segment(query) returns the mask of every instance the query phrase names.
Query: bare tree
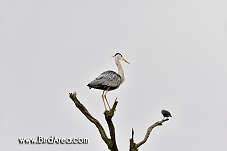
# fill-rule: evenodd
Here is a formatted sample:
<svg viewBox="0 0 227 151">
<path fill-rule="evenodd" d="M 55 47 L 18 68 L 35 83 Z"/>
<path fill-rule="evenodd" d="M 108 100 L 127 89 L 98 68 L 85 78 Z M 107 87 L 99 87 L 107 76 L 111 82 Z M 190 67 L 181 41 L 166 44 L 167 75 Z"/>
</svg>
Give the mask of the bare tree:
<svg viewBox="0 0 227 151">
<path fill-rule="evenodd" d="M 96 126 L 101 136 L 101 137 L 107 146 L 109 150 L 114 151 L 118 151 L 118 146 L 117 148 L 115 133 L 115 129 L 114 125 L 112 121 L 112 117 L 114 116 L 114 113 L 118 103 L 118 102 L 116 99 L 112 107 L 108 112 L 107 109 L 104 113 L 105 119 L 108 125 L 110 137 L 108 137 L 103 127 L 99 121 L 94 117 L 93 117 L 82 103 L 77 99 L 76 92 L 72 93 L 69 93 L 69 96 L 73 101 L 76 106 L 86 117 L 86 118 Z M 139 143 L 135 143 L 134 140 L 134 131 L 132 128 L 132 135 L 130 140 L 129 151 L 138 151 L 138 148 L 146 142 L 149 137 L 152 130 L 157 126 L 163 125 L 161 124 L 170 119 L 167 118 L 156 122 L 148 128 L 143 140 L 142 139 Z"/>
</svg>

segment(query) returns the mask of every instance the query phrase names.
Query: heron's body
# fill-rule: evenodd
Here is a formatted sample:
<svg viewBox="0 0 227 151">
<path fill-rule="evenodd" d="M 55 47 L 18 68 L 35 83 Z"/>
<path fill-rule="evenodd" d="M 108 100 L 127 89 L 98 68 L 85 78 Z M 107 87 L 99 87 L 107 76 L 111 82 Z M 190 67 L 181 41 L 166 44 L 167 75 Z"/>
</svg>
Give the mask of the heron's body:
<svg viewBox="0 0 227 151">
<path fill-rule="evenodd" d="M 109 70 L 104 72 L 94 80 L 90 82 L 87 86 L 91 89 L 92 88 L 102 90 L 107 90 L 109 91 L 114 90 L 118 88 L 122 82 L 120 75 L 113 71 Z"/>
<path fill-rule="evenodd" d="M 100 75 L 94 80 L 90 82 L 87 86 L 91 89 L 92 88 L 96 89 L 103 90 L 102 97 L 104 103 L 105 111 L 106 109 L 105 100 L 109 107 L 110 110 L 110 107 L 106 97 L 107 92 L 113 90 L 117 89 L 121 84 L 124 80 L 124 74 L 123 69 L 121 65 L 119 60 L 122 60 L 126 62 L 126 63 L 130 63 L 128 61 L 124 59 L 120 53 L 116 53 L 114 56 L 115 58 L 115 62 L 118 68 L 118 73 L 115 72 L 110 70 L 104 72 Z"/>
</svg>

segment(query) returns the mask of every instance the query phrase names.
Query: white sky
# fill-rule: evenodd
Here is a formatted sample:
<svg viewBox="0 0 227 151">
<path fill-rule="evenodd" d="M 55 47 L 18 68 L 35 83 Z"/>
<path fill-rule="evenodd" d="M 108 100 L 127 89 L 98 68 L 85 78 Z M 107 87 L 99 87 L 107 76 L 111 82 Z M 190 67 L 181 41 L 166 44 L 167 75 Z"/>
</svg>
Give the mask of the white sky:
<svg viewBox="0 0 227 151">
<path fill-rule="evenodd" d="M 13 150 L 21 151 L 36 150 L 50 151 L 77 150 L 107 150 L 106 146 L 102 140 L 95 126 L 88 121 L 78 110 L 69 98 L 68 93 L 76 90 L 80 100 L 103 125 L 108 133 L 107 126 L 103 117 L 104 108 L 101 98 L 101 91 L 87 88 L 87 84 L 105 70 L 117 70 L 114 60 L 111 56 L 118 52 L 122 53 L 124 57 L 130 61 L 130 65 L 122 63 L 125 72 L 126 80 L 119 89 L 107 94 L 110 104 L 117 96 L 119 101 L 114 119 L 119 150 L 128 150 L 131 133 L 131 128 L 134 128 L 136 143 L 142 139 L 148 127 L 155 122 L 162 119 L 161 109 L 168 109 L 174 117 L 162 126 L 154 129 L 147 143 L 140 148 L 141 151 L 155 150 L 162 151 L 168 150 L 173 151 L 203 151 L 226 150 L 227 130 L 226 108 L 227 92 L 227 0 L 221 0 L 131 0 L 98 0 L 94 1 L 76 0 L 67 0 L 63 1 L 57 0 L 0 0 L 0 67 L 1 71 L 0 78 L 1 101 L 0 110 L 0 150 L 8 151 Z M 19 145 L 17 139 L 23 137 L 28 138 L 37 136 L 78 137 L 90 138 L 89 145 Z"/>
</svg>

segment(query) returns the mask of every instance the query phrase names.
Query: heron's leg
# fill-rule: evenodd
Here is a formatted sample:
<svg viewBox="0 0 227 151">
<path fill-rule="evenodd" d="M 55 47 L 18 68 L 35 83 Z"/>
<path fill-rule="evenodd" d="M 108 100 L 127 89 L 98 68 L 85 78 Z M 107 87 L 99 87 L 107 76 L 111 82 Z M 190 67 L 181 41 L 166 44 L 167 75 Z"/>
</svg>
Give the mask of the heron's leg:
<svg viewBox="0 0 227 151">
<path fill-rule="evenodd" d="M 107 110 L 106 107 L 104 99 L 104 95 L 105 89 L 102 94 L 102 99 L 104 104 L 105 110 Z"/>
<path fill-rule="evenodd" d="M 110 88 L 108 88 L 105 93 L 104 96 L 105 99 L 110 110 L 111 110 L 110 106 L 107 100 L 106 95 L 109 89 Z"/>
</svg>

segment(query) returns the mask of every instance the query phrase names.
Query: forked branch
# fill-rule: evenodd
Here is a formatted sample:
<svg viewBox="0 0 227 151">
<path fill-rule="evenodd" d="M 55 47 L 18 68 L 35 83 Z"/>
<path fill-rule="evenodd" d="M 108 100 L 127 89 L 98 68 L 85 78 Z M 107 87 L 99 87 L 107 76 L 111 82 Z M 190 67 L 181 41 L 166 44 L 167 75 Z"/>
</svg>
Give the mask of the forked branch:
<svg viewBox="0 0 227 151">
<path fill-rule="evenodd" d="M 132 128 L 132 138 L 130 140 L 130 144 L 129 148 L 130 147 L 129 151 L 138 151 L 138 148 L 146 142 L 149 137 L 151 132 L 153 129 L 154 128 L 157 126 L 161 126 L 163 122 L 170 120 L 167 118 L 165 119 L 164 119 L 160 121 L 158 121 L 152 125 L 148 128 L 146 133 L 144 139 L 138 143 L 135 143 L 134 140 L 134 131 Z"/>
<path fill-rule="evenodd" d="M 110 138 L 107 136 L 105 131 L 103 127 L 97 119 L 93 117 L 82 103 L 78 100 L 76 96 L 76 92 L 72 93 L 69 93 L 70 98 L 71 98 L 78 109 L 86 116 L 88 120 L 94 124 L 97 128 L 101 136 L 101 137 L 104 141 L 108 147 L 111 151 L 118 151 L 117 145 L 116 143 L 115 130 L 114 125 L 112 121 L 112 117 L 114 116 L 114 112 L 116 108 L 118 101 L 117 103 L 116 99 L 111 110 L 110 111 L 106 111 L 104 112 L 105 118 L 107 122 L 109 128 Z"/>
<path fill-rule="evenodd" d="M 118 148 L 116 142 L 115 129 L 114 125 L 112 121 L 112 118 L 116 109 L 118 103 L 116 99 L 115 101 L 112 108 L 111 107 L 110 111 L 105 111 L 104 113 L 106 121 L 108 125 L 110 137 L 107 136 L 105 131 L 103 127 L 97 119 L 93 117 L 82 103 L 78 100 L 76 96 L 76 92 L 72 93 L 69 93 L 70 98 L 71 98 L 76 106 L 86 117 L 86 118 L 96 126 L 101 136 L 101 137 L 111 151 L 118 151 Z M 151 132 L 156 126 L 159 126 L 170 119 L 167 118 L 160 121 L 158 121 L 152 125 L 148 128 L 143 140 L 142 139 L 139 143 L 135 143 L 134 140 L 134 131 L 132 128 L 132 137 L 130 140 L 130 142 L 129 151 L 138 151 L 138 148 L 146 142 L 149 137 Z"/>
</svg>

